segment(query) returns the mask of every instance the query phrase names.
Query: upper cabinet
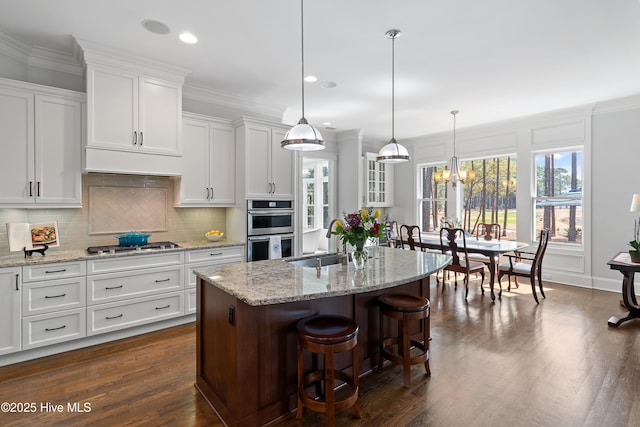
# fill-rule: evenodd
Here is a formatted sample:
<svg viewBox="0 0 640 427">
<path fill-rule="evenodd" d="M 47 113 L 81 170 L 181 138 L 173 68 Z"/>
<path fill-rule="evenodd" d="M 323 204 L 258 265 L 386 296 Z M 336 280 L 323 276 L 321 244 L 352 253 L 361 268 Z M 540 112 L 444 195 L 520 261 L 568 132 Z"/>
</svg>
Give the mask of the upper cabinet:
<svg viewBox="0 0 640 427">
<path fill-rule="evenodd" d="M 235 201 L 235 144 L 233 127 L 229 121 L 188 113 L 183 116 L 183 143 L 184 147 L 183 166 L 176 205 L 183 206 L 232 206 Z"/>
<path fill-rule="evenodd" d="M 236 137 L 239 153 L 239 159 L 243 159 L 244 180 L 245 184 L 244 192 L 247 199 L 273 198 L 284 199 L 294 199 L 295 189 L 295 175 L 294 171 L 296 156 L 294 151 L 282 149 L 280 144 L 288 129 L 284 126 L 245 118 L 236 124 Z"/>
<path fill-rule="evenodd" d="M 177 159 L 182 156 L 182 87 L 187 70 L 120 52 L 85 40 L 77 40 L 83 50 L 86 65 L 87 85 L 87 137 L 85 149 L 85 171 L 143 174 L 180 175 L 181 162 Z"/>
<path fill-rule="evenodd" d="M 365 205 L 369 207 L 392 207 L 394 202 L 393 191 L 393 165 L 376 162 L 377 153 L 366 152 L 364 157 L 365 167 L 364 166 L 365 175 L 364 179 L 365 187 Z"/>
<path fill-rule="evenodd" d="M 81 207 L 82 199 L 81 166 L 82 115 L 84 94 L 54 89 L 25 83 L 2 80 L 0 84 L 0 138 L 6 149 L 4 155 L 0 157 L 0 205 L 7 207 Z"/>
</svg>

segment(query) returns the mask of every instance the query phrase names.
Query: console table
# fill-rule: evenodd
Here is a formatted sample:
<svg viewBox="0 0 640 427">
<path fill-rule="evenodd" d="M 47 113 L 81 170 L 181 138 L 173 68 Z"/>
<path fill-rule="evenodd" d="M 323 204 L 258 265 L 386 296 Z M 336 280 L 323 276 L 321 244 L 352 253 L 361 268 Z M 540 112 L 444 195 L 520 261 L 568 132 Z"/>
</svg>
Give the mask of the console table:
<svg viewBox="0 0 640 427">
<path fill-rule="evenodd" d="M 625 307 L 628 311 L 623 317 L 611 316 L 608 321 L 608 326 L 617 327 L 624 322 L 636 318 L 640 318 L 640 307 L 636 299 L 634 284 L 634 276 L 635 272 L 640 272 L 640 264 L 631 262 L 629 255 L 625 252 L 621 252 L 608 262 L 611 269 L 620 271 L 623 275 L 622 292 L 622 298 L 621 305 Z"/>
</svg>

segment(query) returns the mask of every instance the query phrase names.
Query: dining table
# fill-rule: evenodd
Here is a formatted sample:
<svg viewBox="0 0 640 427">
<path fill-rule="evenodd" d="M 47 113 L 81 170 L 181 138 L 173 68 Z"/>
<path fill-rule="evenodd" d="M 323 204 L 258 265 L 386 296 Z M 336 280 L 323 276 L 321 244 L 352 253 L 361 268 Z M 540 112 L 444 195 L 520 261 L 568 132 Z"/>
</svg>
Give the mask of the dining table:
<svg viewBox="0 0 640 427">
<path fill-rule="evenodd" d="M 489 258 L 490 282 L 490 292 L 492 301 L 495 301 L 495 297 L 494 288 L 497 270 L 497 265 L 496 260 L 499 255 L 509 252 L 519 251 L 529 246 L 527 243 L 509 240 L 501 240 L 495 239 L 487 240 L 482 236 L 478 237 L 470 236 L 465 237 L 467 250 L 470 253 L 475 253 L 484 255 Z M 439 234 L 424 232 L 420 234 L 420 239 L 422 246 L 431 249 L 442 250 L 442 247 Z M 462 239 L 458 243 L 462 248 Z M 502 290 L 500 286 L 500 297 Z M 445 246 L 445 251 L 449 247 Z"/>
</svg>

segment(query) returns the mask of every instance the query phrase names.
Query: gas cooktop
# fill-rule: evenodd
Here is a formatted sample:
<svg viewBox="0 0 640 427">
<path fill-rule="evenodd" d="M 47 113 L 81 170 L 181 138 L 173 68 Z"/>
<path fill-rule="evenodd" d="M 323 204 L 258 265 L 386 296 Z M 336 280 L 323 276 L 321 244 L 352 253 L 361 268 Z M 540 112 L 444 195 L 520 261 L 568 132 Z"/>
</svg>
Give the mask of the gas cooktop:
<svg viewBox="0 0 640 427">
<path fill-rule="evenodd" d="M 150 250 L 156 249 L 157 250 L 177 248 L 179 247 L 179 245 L 169 241 L 165 241 L 161 242 L 149 242 L 145 245 L 135 246 L 124 246 L 114 245 L 100 246 L 88 247 L 86 251 L 89 254 L 105 254 L 114 253 L 135 251 Z"/>
</svg>

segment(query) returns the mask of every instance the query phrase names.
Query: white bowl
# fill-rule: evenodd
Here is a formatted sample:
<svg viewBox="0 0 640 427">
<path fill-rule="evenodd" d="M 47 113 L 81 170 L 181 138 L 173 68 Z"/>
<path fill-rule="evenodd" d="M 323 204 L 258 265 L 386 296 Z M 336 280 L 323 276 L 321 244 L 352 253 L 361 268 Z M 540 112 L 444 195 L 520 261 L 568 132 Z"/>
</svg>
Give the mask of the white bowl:
<svg viewBox="0 0 640 427">
<path fill-rule="evenodd" d="M 221 239 L 224 235 L 224 233 L 219 234 L 221 235 L 210 234 L 212 235 L 206 235 L 207 239 L 212 242 L 215 242 Z"/>
</svg>

